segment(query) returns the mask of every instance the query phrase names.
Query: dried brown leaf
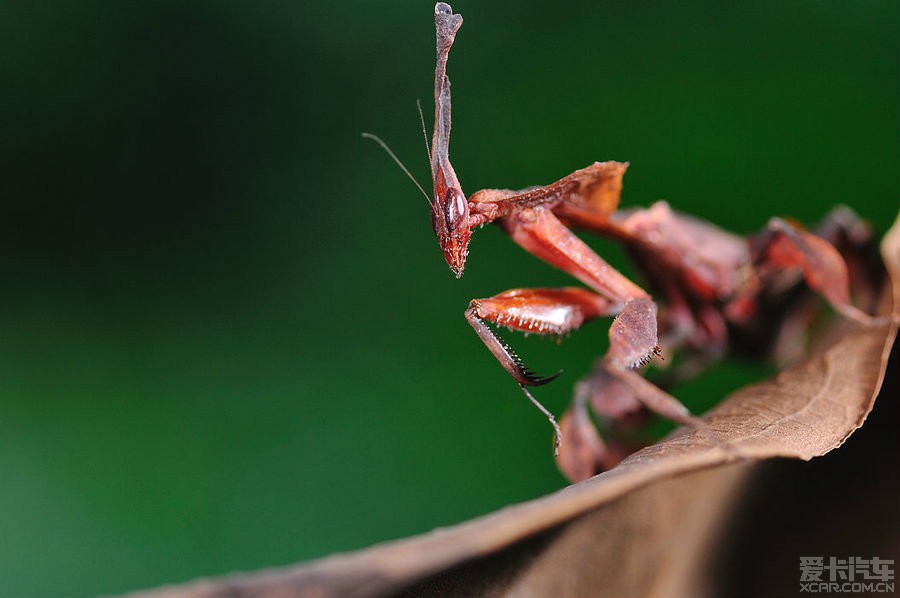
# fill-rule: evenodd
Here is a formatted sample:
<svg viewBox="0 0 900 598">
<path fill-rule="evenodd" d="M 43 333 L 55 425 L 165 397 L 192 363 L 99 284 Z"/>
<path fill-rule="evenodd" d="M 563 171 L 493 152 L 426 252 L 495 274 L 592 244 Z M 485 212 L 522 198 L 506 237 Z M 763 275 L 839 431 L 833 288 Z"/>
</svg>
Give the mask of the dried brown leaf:
<svg viewBox="0 0 900 598">
<path fill-rule="evenodd" d="M 144 598 L 288 597 L 376 597 L 404 592 L 419 596 L 602 596 L 704 595 L 703 579 L 694 574 L 701 553 L 708 549 L 712 532 L 727 513 L 753 463 L 776 456 L 808 460 L 840 446 L 866 419 L 879 392 L 900 316 L 900 220 L 883 240 L 882 253 L 892 281 L 892 306 L 883 311 L 893 316 L 876 325 L 845 324 L 831 345 L 774 378 L 737 391 L 704 418 L 719 437 L 727 441 L 732 450 L 713 445 L 697 431 L 681 430 L 662 442 L 634 454 L 614 469 L 545 497 L 510 507 L 450 528 L 296 566 L 193 583 L 141 593 Z"/>
</svg>

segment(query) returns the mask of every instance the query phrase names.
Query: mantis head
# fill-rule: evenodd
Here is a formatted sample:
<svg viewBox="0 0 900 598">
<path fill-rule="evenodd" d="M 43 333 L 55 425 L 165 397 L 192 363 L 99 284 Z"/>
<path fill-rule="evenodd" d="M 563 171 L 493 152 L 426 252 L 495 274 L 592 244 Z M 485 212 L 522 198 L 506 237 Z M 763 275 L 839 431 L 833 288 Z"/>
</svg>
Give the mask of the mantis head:
<svg viewBox="0 0 900 598">
<path fill-rule="evenodd" d="M 431 217 L 432 225 L 447 263 L 457 278 L 462 276 L 468 252 L 468 247 L 471 236 L 471 229 L 469 225 L 469 212 L 468 203 L 448 160 L 445 168 L 440 165 L 433 172 L 434 186 L 434 197 Z"/>
</svg>

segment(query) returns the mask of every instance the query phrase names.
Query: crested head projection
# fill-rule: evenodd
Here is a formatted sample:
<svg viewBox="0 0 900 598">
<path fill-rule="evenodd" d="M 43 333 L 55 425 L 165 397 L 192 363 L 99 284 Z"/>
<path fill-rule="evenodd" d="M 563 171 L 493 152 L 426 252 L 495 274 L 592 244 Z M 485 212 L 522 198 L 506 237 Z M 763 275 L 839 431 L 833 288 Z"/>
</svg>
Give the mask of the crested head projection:
<svg viewBox="0 0 900 598">
<path fill-rule="evenodd" d="M 458 279 L 463 274 L 471 234 L 468 203 L 449 159 L 449 140 L 451 129 L 451 102 L 450 81 L 446 74 L 446 67 L 450 49 L 463 20 L 461 16 L 453 13 L 451 7 L 445 3 L 438 3 L 435 7 L 436 45 L 437 56 L 435 74 L 435 119 L 430 158 L 434 192 L 432 206 L 432 225 L 447 263 Z"/>
</svg>

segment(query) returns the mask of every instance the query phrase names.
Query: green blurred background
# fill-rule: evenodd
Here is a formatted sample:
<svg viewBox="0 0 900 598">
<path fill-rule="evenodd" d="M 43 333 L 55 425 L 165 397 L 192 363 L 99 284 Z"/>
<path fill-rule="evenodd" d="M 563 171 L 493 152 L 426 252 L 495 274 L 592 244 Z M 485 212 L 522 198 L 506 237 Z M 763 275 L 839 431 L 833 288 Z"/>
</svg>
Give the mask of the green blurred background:
<svg viewBox="0 0 900 598">
<path fill-rule="evenodd" d="M 415 103 L 421 97 L 430 117 L 434 46 L 431 2 L 5 2 L 0 9 L 0 157 L 2 164 L 0 340 L 0 596 L 89 596 L 308 559 L 446 525 L 562 487 L 550 456 L 550 428 L 486 352 L 461 316 L 468 300 L 514 287 L 571 284 L 569 279 L 527 255 L 492 227 L 475 234 L 466 275 L 457 282 L 442 262 L 422 197 L 375 145 L 360 139 L 361 130 L 379 133 L 430 188 Z M 743 234 L 759 229 L 772 214 L 814 222 L 837 202 L 847 202 L 884 232 L 898 208 L 900 149 L 900 3 L 884 2 L 593 2 L 520 2 L 453 4 L 466 18 L 448 67 L 454 90 L 453 162 L 466 191 L 547 183 L 595 160 L 630 160 L 622 203 L 644 205 L 659 198 Z M 598 321 L 562 344 L 513 338 L 534 369 L 567 373 L 538 394 L 553 411 L 562 412 L 573 383 L 603 349 L 607 324 Z M 697 409 L 768 370 L 765 366 L 729 363 L 677 393 Z M 617 247 L 590 241 L 617 265 L 625 264 Z"/>
</svg>

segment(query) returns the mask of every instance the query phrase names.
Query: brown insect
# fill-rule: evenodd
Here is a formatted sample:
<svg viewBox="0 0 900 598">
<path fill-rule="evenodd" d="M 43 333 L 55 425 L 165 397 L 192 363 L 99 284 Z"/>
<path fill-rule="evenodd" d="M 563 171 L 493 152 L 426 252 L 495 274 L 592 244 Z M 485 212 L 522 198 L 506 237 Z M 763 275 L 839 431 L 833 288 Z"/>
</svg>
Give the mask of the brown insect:
<svg viewBox="0 0 900 598">
<path fill-rule="evenodd" d="M 662 352 L 685 351 L 691 357 L 681 365 L 675 378 L 692 375 L 730 350 L 770 346 L 796 299 L 792 290 L 804 283 L 824 297 L 841 315 L 867 323 L 874 319 L 850 304 L 848 268 L 839 251 L 826 240 L 781 219 L 772 219 L 762 232 L 749 238 L 737 236 L 707 223 L 673 211 L 664 201 L 645 209 L 618 210 L 623 176 L 629 164 L 611 161 L 597 162 L 548 185 L 524 190 L 484 189 L 466 197 L 450 162 L 451 99 L 446 67 L 449 53 L 463 18 L 442 2 L 435 5 L 437 56 L 435 76 L 435 124 L 430 154 L 433 183 L 432 224 L 446 262 L 457 277 L 463 275 L 472 231 L 485 224 L 496 223 L 524 250 L 573 276 L 587 287 L 515 289 L 471 302 L 464 316 L 492 354 L 554 426 L 556 459 L 565 476 L 578 481 L 613 465 L 625 455 L 623 448 L 604 445 L 589 415 L 589 406 L 599 418 L 622 418 L 646 409 L 676 422 L 695 426 L 716 443 L 716 437 L 682 403 L 636 371 Z M 597 363 L 592 373 L 576 385 L 574 400 L 558 426 L 554 416 L 533 397 L 527 387 L 543 385 L 557 377 L 537 377 L 487 323 L 527 333 L 559 336 L 576 330 L 591 319 L 615 316 L 609 331 L 610 350 Z M 614 269 L 571 231 L 571 226 L 622 242 L 651 289 L 662 298 L 665 308 L 660 314 L 650 294 Z M 822 229 L 829 238 L 861 254 L 869 239 L 868 228 L 845 209 L 834 212 Z"/>
</svg>

